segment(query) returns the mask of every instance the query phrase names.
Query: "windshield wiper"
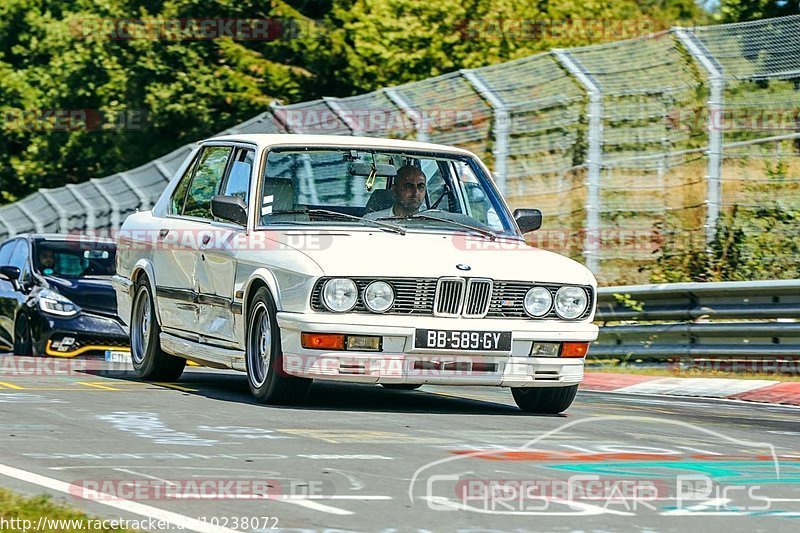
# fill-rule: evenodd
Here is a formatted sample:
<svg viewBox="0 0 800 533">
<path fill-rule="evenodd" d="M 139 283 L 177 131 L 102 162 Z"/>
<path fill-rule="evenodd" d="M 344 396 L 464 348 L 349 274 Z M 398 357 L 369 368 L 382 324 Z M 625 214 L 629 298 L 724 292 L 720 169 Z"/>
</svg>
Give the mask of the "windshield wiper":
<svg viewBox="0 0 800 533">
<path fill-rule="evenodd" d="M 275 211 L 270 215 L 291 214 L 305 214 L 330 218 L 334 218 L 366 222 L 374 226 L 380 227 L 392 231 L 401 235 L 405 235 L 406 231 L 401 227 L 393 224 L 339 212 L 323 209 L 301 209 L 299 210 L 293 210 Z"/>
<path fill-rule="evenodd" d="M 451 224 L 463 228 L 474 231 L 488 238 L 493 241 L 495 241 L 498 235 L 492 231 L 471 225 L 444 218 L 437 217 L 422 213 L 416 213 L 414 214 L 402 217 L 389 217 L 388 220 L 419 219 L 431 220 Z"/>
</svg>

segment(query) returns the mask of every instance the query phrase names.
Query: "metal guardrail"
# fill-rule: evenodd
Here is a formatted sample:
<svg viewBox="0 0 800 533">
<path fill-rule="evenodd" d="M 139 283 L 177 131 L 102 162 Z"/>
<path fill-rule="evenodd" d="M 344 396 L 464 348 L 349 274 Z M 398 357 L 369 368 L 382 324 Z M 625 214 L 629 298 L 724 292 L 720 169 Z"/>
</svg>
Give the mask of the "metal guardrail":
<svg viewBox="0 0 800 533">
<path fill-rule="evenodd" d="M 704 283 L 686 283 L 605 287 L 599 289 L 596 322 L 601 326 L 599 339 L 589 351 L 592 358 L 623 358 L 664 359 L 690 357 L 732 358 L 741 357 L 775 358 L 800 356 L 800 280 Z"/>
</svg>

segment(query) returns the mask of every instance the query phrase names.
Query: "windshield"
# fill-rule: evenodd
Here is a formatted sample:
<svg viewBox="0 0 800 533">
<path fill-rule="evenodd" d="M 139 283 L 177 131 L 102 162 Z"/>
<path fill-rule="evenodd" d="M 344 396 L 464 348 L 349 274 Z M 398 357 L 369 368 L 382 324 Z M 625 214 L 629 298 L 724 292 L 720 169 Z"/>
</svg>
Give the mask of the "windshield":
<svg viewBox="0 0 800 533">
<path fill-rule="evenodd" d="M 77 278 L 87 276 L 112 276 L 115 271 L 115 262 L 116 246 L 112 243 L 75 241 L 39 241 L 34 243 L 34 267 L 36 271 L 43 275 L 67 278 Z"/>
<path fill-rule="evenodd" d="M 261 226 L 290 223 L 359 225 L 375 227 L 375 221 L 387 223 L 407 229 L 427 229 L 451 231 L 478 231 L 495 235 L 518 236 L 517 230 L 494 188 L 477 162 L 473 158 L 428 152 L 409 152 L 326 148 L 317 150 L 279 149 L 268 152 L 262 189 Z M 351 217 L 335 216 L 337 212 Z"/>
</svg>

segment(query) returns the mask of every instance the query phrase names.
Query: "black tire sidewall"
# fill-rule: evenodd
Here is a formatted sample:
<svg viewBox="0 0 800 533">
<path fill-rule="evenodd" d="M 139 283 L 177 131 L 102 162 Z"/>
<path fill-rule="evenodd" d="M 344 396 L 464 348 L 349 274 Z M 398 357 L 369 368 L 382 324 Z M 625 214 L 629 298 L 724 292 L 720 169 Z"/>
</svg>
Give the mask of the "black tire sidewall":
<svg viewBox="0 0 800 533">
<path fill-rule="evenodd" d="M 22 312 L 20 312 L 17 317 L 14 328 L 14 355 L 21 355 L 28 356 L 33 355 L 32 347 L 33 345 L 31 333 L 30 322 L 26 314 Z M 19 329 L 24 328 L 25 333 L 26 333 L 24 342 L 20 340 L 17 334 Z"/>
<path fill-rule="evenodd" d="M 155 353 L 159 339 L 160 328 L 156 316 L 154 304 L 154 300 L 147 282 L 140 279 L 137 283 L 133 302 L 130 326 L 132 329 L 136 323 L 138 327 L 134 314 L 138 312 L 138 303 L 141 293 L 146 292 L 149 299 L 151 312 L 150 327 L 148 333 L 147 346 L 147 350 L 144 351 L 141 363 L 138 363 L 132 354 L 131 359 L 136 373 L 141 376 L 153 373 L 155 362 Z M 133 334 L 131 331 L 131 341 Z"/>
<path fill-rule="evenodd" d="M 261 286 L 257 291 L 248 307 L 247 330 L 245 347 L 246 351 L 246 368 L 249 386 L 253 395 L 261 402 L 268 401 L 272 397 L 277 383 L 281 378 L 282 358 L 280 330 L 277 324 L 277 315 L 275 305 L 269 291 Z M 253 319 L 259 302 L 264 304 L 268 315 L 270 327 L 270 360 L 266 372 L 266 378 L 261 386 L 256 386 L 253 381 L 253 376 L 250 366 L 251 335 L 254 324 Z"/>
</svg>

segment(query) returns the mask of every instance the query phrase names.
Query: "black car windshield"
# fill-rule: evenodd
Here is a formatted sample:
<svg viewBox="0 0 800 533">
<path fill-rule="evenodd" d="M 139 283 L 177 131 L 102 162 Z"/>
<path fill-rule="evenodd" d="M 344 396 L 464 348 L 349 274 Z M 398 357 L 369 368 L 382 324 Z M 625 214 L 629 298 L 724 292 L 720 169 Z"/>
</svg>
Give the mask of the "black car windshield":
<svg viewBox="0 0 800 533">
<path fill-rule="evenodd" d="M 77 240 L 66 240 L 64 241 L 38 241 L 34 243 L 33 256 L 36 271 L 43 275 L 67 278 L 78 278 L 86 276 L 110 276 L 114 274 L 115 264 L 116 246 L 112 243 Z"/>
<path fill-rule="evenodd" d="M 375 227 L 376 222 L 383 223 L 388 229 L 401 230 L 472 231 L 493 237 L 497 235 L 519 236 L 516 227 L 499 195 L 480 164 L 472 157 L 446 153 L 369 149 L 331 148 L 308 149 L 278 148 L 268 152 L 261 194 L 261 225 L 292 224 L 342 224 Z M 346 216 L 335 217 L 335 212 Z"/>
</svg>

